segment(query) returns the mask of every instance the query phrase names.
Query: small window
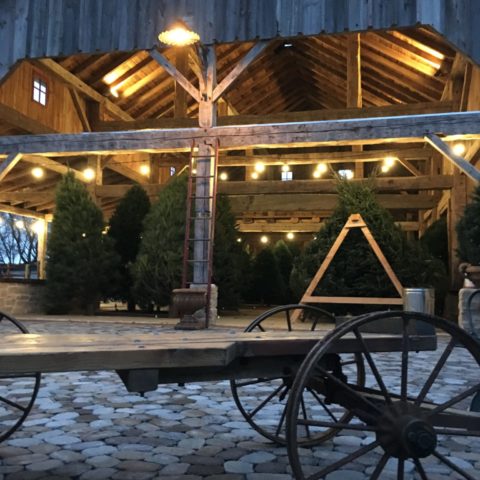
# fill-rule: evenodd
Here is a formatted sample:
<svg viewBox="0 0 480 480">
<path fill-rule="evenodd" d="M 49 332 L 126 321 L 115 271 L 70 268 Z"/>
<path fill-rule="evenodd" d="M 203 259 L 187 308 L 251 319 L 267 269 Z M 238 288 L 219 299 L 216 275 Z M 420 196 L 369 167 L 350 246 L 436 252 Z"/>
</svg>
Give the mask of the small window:
<svg viewBox="0 0 480 480">
<path fill-rule="evenodd" d="M 174 176 L 176 173 L 176 168 L 174 167 L 170 167 L 170 176 Z"/>
<path fill-rule="evenodd" d="M 282 171 L 281 174 L 281 180 L 284 181 L 289 181 L 293 180 L 293 172 L 291 171 Z"/>
<path fill-rule="evenodd" d="M 33 77 L 33 101 L 42 105 L 45 106 L 47 102 L 47 85 L 46 81 L 38 77 Z"/>
</svg>

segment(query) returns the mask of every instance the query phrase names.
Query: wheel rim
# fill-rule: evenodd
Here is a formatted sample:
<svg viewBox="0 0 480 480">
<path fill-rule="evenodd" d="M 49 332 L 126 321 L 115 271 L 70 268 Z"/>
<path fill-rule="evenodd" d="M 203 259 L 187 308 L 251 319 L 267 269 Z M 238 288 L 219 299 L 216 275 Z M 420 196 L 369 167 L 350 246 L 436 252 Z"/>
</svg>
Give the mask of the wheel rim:
<svg viewBox="0 0 480 480">
<path fill-rule="evenodd" d="M 21 374 L 8 374 L 0 376 L 0 442 L 4 441 L 12 435 L 23 423 L 28 416 L 32 408 L 38 393 L 40 385 L 41 377 L 40 373 Z M 14 318 L 4 313 L 0 313 L 0 325 L 3 335 L 23 333 L 24 334 L 29 333 L 27 328 L 20 322 Z"/>
<path fill-rule="evenodd" d="M 286 445 L 286 409 L 288 396 L 296 373 L 292 372 L 286 375 L 282 376 L 236 380 L 231 381 L 232 395 L 238 408 L 248 423 L 259 433 L 265 437 L 279 444 Z M 245 331 L 249 332 L 258 330 L 262 331 L 275 330 L 295 331 L 300 330 L 318 330 L 320 326 L 320 320 L 323 316 L 331 322 L 335 320 L 333 315 L 319 308 L 307 305 L 287 305 L 272 309 L 261 315 L 248 326 Z M 323 397 L 311 389 L 305 392 L 302 399 L 300 415 L 306 420 L 311 414 L 311 410 L 320 410 L 331 418 L 343 423 L 348 423 L 351 417 L 350 413 L 338 408 L 330 408 Z M 321 443 L 336 433 L 332 428 L 318 429 L 313 436 L 308 426 L 303 429 L 303 434 L 299 440 L 302 445 L 311 445 Z M 364 373 L 363 364 L 360 358 L 353 355 L 344 360 L 348 363 L 340 366 L 349 369 L 356 378 L 356 383 L 362 384 L 364 380 Z M 301 323 L 293 321 L 294 312 L 300 312 L 308 320 Z"/>
<path fill-rule="evenodd" d="M 429 469 L 432 464 L 459 478 L 478 479 L 480 475 L 475 472 L 473 463 L 461 462 L 445 453 L 442 447 L 453 439 L 471 437 L 472 444 L 480 445 L 480 414 L 468 412 L 468 402 L 480 389 L 480 376 L 476 373 L 480 364 L 480 345 L 456 325 L 441 318 L 412 312 L 381 312 L 361 316 L 336 329 L 316 345 L 307 356 L 293 385 L 287 408 L 287 434 L 289 458 L 295 478 L 311 480 L 324 478 L 331 472 L 351 469 L 363 471 L 373 479 L 381 478 L 386 468 L 398 478 L 427 478 L 424 466 L 425 458 L 429 457 Z M 301 392 L 314 381 L 323 388 L 336 391 L 334 400 L 353 405 L 354 417 L 343 433 L 356 441 L 343 454 L 336 445 L 344 445 L 346 437 L 336 439 L 330 457 L 313 448 L 308 453 L 308 463 L 303 457 L 306 453 L 299 447 L 305 447 L 298 440 L 298 415 Z M 367 373 L 367 386 L 361 389 L 333 377 L 323 363 L 323 358 L 333 348 L 342 348 L 342 342 L 353 337 L 356 341 L 356 346 L 364 359 Z M 398 352 L 376 352 L 365 330 L 381 322 L 400 322 Z M 421 321 L 438 329 L 438 349 L 427 352 L 411 350 L 416 321 Z M 458 378 L 458 366 L 467 361 L 471 372 L 470 377 Z"/>
</svg>

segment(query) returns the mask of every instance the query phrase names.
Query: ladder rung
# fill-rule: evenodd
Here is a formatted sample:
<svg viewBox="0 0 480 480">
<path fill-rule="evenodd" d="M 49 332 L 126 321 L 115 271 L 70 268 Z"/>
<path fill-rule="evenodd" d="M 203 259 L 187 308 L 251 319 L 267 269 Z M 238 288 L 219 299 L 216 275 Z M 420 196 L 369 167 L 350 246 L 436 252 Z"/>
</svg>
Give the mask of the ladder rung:
<svg viewBox="0 0 480 480">
<path fill-rule="evenodd" d="M 189 259 L 188 262 L 193 263 L 206 263 L 210 261 L 208 260 L 197 260 Z"/>
<path fill-rule="evenodd" d="M 208 178 L 215 178 L 215 175 L 199 175 L 193 174 L 195 175 L 191 175 L 192 180 L 194 178 L 198 179 L 201 178 L 203 179 Z"/>
<path fill-rule="evenodd" d="M 212 240 L 209 238 L 204 238 L 198 239 L 194 238 L 190 238 L 189 241 L 197 242 L 202 241 L 208 242 Z"/>
<path fill-rule="evenodd" d="M 194 194 L 190 197 L 193 199 L 213 199 L 213 196 L 198 196 Z"/>
</svg>

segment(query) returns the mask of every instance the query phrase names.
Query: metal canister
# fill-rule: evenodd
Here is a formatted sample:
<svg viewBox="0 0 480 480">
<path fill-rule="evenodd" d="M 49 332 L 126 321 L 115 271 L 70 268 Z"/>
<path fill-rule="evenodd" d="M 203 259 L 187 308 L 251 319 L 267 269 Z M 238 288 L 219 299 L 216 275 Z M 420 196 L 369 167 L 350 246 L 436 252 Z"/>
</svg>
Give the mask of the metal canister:
<svg viewBox="0 0 480 480">
<path fill-rule="evenodd" d="M 435 310 L 435 296 L 434 289 L 430 288 L 405 288 L 403 298 L 403 310 L 429 314 L 433 315 Z M 419 334 L 433 334 L 433 328 L 431 325 L 421 321 L 416 321 L 416 332 Z"/>
</svg>

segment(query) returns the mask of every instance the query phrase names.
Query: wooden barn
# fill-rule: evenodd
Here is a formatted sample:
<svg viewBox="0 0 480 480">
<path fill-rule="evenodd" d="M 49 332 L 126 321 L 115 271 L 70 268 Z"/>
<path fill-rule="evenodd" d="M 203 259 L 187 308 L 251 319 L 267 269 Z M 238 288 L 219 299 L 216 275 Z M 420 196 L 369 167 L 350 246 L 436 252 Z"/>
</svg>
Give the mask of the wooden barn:
<svg viewBox="0 0 480 480">
<path fill-rule="evenodd" d="M 358 181 L 378 171 L 378 199 L 411 236 L 420 238 L 427 227 L 442 216 L 448 220 L 451 289 L 461 286 L 456 248 L 455 226 L 480 175 L 477 165 L 480 157 L 480 43 L 475 29 L 480 21 L 480 8 L 475 0 L 117 0 L 0 0 L 0 210 L 49 221 L 54 211 L 54 189 L 62 174 L 70 169 L 86 184 L 108 218 L 119 199 L 133 184 L 140 183 L 152 197 L 176 174 L 188 166 L 192 156 L 196 159 L 196 211 L 207 211 L 214 191 L 229 195 L 241 235 L 258 239 L 261 234 L 279 237 L 290 233 L 309 240 L 337 203 L 332 170 Z M 208 283 L 209 221 L 195 223 L 195 284 Z M 186 46 L 171 45 L 160 35 L 179 23 L 199 36 L 196 42 Z M 46 232 L 40 240 L 40 263 L 43 276 Z"/>
</svg>

